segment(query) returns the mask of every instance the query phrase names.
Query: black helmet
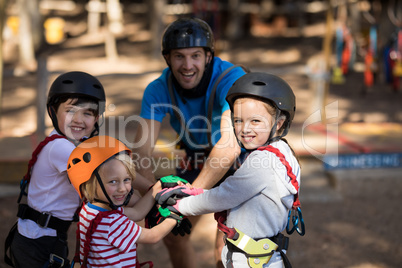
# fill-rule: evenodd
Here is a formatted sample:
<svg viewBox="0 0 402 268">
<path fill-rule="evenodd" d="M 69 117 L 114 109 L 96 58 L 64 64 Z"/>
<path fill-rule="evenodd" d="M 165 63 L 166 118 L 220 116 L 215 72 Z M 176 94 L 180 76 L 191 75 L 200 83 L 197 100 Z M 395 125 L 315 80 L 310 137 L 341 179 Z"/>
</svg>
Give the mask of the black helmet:
<svg viewBox="0 0 402 268">
<path fill-rule="evenodd" d="M 53 125 L 59 133 L 64 135 L 59 129 L 57 121 L 56 112 L 53 106 L 59 102 L 60 98 L 67 95 L 71 95 L 72 98 L 77 97 L 82 97 L 86 98 L 93 99 L 98 102 L 99 115 L 103 114 L 105 110 L 105 100 L 106 102 L 105 92 L 103 87 L 99 80 L 93 76 L 84 72 L 74 71 L 65 73 L 57 77 L 51 86 L 48 93 L 47 106 L 48 113 L 52 121 Z M 95 124 L 96 132 L 99 127 L 97 123 Z"/>
<path fill-rule="evenodd" d="M 196 18 L 183 18 L 177 20 L 169 25 L 166 29 L 163 35 L 162 42 L 162 54 L 164 55 L 169 53 L 171 49 L 187 48 L 192 47 L 203 47 L 214 53 L 214 40 L 213 33 L 209 25 L 204 21 L 200 19 Z"/>
<path fill-rule="evenodd" d="M 287 133 L 295 114 L 296 107 L 295 100 L 295 96 L 290 86 L 284 80 L 277 76 L 268 73 L 252 72 L 246 74 L 238 79 L 229 90 L 226 99 L 233 114 L 233 105 L 236 99 L 240 97 L 255 97 L 259 99 L 270 101 L 276 106 L 275 108 L 285 113 L 287 118 L 285 122 L 284 131 L 281 137 L 285 136 Z"/>
<path fill-rule="evenodd" d="M 58 97 L 65 95 L 75 95 L 79 96 L 92 98 L 100 102 L 105 102 L 105 92 L 103 87 L 99 80 L 93 76 L 89 74 L 84 72 L 75 71 L 73 72 L 68 72 L 61 75 L 53 82 L 50 88 L 48 95 L 47 103 L 48 107 L 54 104 Z M 104 111 L 104 107 L 100 108 L 99 112 L 101 115 Z"/>
</svg>

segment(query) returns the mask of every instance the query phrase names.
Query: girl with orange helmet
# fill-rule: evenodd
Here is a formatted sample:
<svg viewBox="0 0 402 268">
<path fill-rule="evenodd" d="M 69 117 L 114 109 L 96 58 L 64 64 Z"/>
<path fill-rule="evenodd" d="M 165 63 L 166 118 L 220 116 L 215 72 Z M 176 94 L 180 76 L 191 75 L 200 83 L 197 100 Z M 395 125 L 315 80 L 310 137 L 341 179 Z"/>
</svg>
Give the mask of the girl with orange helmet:
<svg viewBox="0 0 402 268">
<path fill-rule="evenodd" d="M 132 183 L 135 178 L 135 167 L 131 157 L 131 152 L 123 143 L 116 139 L 108 136 L 96 136 L 85 141 L 78 145 L 69 158 L 67 170 L 71 183 L 83 199 L 84 203 L 79 215 L 80 219 L 78 227 L 80 236 L 80 254 L 73 260 L 81 263 L 82 267 L 102 266 L 115 267 L 138 267 L 136 248 L 136 243 L 155 243 L 165 237 L 182 219 L 173 213 L 166 216 L 165 220 L 151 229 L 142 228 L 134 222 L 143 219 L 153 206 L 156 193 L 162 189 L 160 180 L 140 199 L 131 207 L 122 207 L 128 204 L 133 191 Z"/>
</svg>

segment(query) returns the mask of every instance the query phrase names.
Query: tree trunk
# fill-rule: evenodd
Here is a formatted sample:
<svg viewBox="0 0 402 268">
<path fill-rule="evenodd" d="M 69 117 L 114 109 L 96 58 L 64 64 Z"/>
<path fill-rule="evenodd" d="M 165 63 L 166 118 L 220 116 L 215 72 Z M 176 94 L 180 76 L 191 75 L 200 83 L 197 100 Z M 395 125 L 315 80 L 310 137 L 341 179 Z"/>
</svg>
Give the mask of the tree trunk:
<svg viewBox="0 0 402 268">
<path fill-rule="evenodd" d="M 18 0 L 20 22 L 19 27 L 19 54 L 20 58 L 19 60 L 20 64 L 24 67 L 32 68 L 36 62 L 35 55 L 35 50 L 39 48 L 43 39 L 43 27 L 39 10 L 39 4 L 38 0 Z"/>
<path fill-rule="evenodd" d="M 2 101 L 3 78 L 3 33 L 3 29 L 4 27 L 6 14 L 7 0 L 0 0 L 0 123 L 1 121 Z M 1 129 L 1 123 L 0 125 L 0 131 Z"/>
<path fill-rule="evenodd" d="M 150 27 L 152 39 L 151 40 L 151 56 L 156 59 L 160 57 L 161 53 L 161 41 L 162 35 L 164 28 L 163 18 L 165 6 L 166 6 L 166 0 L 152 0 L 150 16 L 150 18 L 152 18 L 150 22 Z"/>
</svg>

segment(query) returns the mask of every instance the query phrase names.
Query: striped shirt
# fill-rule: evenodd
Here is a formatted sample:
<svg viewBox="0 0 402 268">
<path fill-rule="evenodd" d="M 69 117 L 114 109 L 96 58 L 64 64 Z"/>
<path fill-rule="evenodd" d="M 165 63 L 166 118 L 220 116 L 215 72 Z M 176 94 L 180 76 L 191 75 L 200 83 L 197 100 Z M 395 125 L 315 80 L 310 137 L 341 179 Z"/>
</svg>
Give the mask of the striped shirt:
<svg viewBox="0 0 402 268">
<path fill-rule="evenodd" d="M 112 213 L 103 217 L 92 234 L 92 238 L 89 245 L 89 252 L 87 258 L 87 263 L 88 267 L 136 267 L 137 256 L 136 249 L 136 242 L 140 235 L 142 228 L 123 214 L 123 209 L 118 207 L 119 214 L 118 212 Z M 79 224 L 80 240 L 80 259 L 82 264 L 84 258 L 84 247 L 88 228 L 98 213 L 105 210 L 89 203 L 88 203 L 80 210 L 80 220 Z"/>
</svg>

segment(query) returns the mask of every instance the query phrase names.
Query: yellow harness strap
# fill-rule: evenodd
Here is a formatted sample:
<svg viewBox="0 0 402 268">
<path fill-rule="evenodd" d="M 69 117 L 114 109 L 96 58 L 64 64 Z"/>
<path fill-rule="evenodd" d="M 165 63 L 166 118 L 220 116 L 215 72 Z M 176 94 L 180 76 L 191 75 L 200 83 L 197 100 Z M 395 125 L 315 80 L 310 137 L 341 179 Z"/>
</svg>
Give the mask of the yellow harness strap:
<svg viewBox="0 0 402 268">
<path fill-rule="evenodd" d="M 268 263 L 273 254 L 278 247 L 279 246 L 267 238 L 256 241 L 242 232 L 236 228 L 234 228 L 239 236 L 232 239 L 228 238 L 225 239 L 231 243 L 241 250 L 244 251 L 248 259 L 248 263 L 250 267 L 255 268 L 262 268 L 264 264 Z"/>
</svg>

